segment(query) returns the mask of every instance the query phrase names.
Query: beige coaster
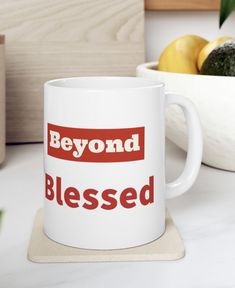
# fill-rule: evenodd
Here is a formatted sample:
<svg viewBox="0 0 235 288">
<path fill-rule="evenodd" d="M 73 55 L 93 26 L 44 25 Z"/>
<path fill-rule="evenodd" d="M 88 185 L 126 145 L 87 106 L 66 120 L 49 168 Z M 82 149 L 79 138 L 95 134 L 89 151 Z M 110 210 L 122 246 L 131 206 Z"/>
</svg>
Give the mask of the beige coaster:
<svg viewBox="0 0 235 288">
<path fill-rule="evenodd" d="M 42 263 L 77 262 L 97 262 L 130 261 L 143 261 L 166 260 L 174 260 L 182 258 L 185 253 L 183 243 L 177 230 L 168 212 L 167 214 L 166 225 L 166 231 L 160 238 L 148 244 L 133 248 L 114 250 L 90 250 L 74 248 L 57 243 L 49 239 L 43 232 L 43 209 L 39 209 L 36 215 L 31 238 L 28 250 L 28 259 L 34 262 Z"/>
</svg>

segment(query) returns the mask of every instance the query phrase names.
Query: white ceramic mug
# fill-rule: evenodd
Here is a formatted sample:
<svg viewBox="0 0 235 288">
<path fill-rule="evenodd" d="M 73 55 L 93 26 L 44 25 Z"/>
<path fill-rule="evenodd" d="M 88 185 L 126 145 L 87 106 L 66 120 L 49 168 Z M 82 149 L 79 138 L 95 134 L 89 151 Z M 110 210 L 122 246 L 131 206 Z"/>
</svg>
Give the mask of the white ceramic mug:
<svg viewBox="0 0 235 288">
<path fill-rule="evenodd" d="M 44 230 L 47 236 L 57 242 L 71 246 L 90 249 L 116 249 L 137 246 L 155 240 L 163 234 L 165 229 L 165 199 L 177 196 L 188 190 L 194 182 L 199 171 L 202 154 L 202 138 L 199 120 L 192 104 L 182 96 L 165 93 L 163 84 L 154 80 L 131 77 L 81 77 L 55 80 L 50 81 L 45 84 L 44 137 L 45 185 Z M 172 183 L 165 184 L 165 107 L 171 104 L 177 104 L 184 110 L 188 127 L 188 153 L 185 168 L 180 177 Z"/>
</svg>

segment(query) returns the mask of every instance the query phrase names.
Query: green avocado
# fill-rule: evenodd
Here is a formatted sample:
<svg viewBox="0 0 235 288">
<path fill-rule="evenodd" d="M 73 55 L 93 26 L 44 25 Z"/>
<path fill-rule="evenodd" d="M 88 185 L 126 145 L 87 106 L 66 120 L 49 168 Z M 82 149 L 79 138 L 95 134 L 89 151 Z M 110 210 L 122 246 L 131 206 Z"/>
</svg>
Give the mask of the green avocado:
<svg viewBox="0 0 235 288">
<path fill-rule="evenodd" d="M 200 74 L 205 75 L 229 76 L 235 76 L 235 40 L 227 40 L 219 46 L 214 49 L 208 56 L 206 60 L 204 62 L 201 69 Z"/>
</svg>

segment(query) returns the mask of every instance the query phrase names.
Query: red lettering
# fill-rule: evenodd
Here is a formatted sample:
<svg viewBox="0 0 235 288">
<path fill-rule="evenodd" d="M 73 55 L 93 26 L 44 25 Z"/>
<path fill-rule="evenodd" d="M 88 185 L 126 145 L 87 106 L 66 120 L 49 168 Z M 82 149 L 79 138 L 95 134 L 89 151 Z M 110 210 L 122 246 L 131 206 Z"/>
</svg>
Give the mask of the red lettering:
<svg viewBox="0 0 235 288">
<path fill-rule="evenodd" d="M 97 208 L 99 203 L 98 204 L 98 200 L 94 197 L 92 196 L 96 196 L 98 192 L 97 190 L 93 189 L 86 189 L 83 194 L 84 199 L 90 202 L 90 205 L 89 203 L 85 203 L 83 204 L 83 208 L 87 209 L 92 210 Z"/>
<path fill-rule="evenodd" d="M 74 208 L 78 208 L 79 206 L 77 202 L 77 200 L 78 202 L 80 200 L 80 196 L 79 192 L 76 188 L 72 187 L 69 187 L 65 190 L 64 197 L 65 202 L 69 207 Z M 75 200 L 76 202 L 72 202 Z"/>
<path fill-rule="evenodd" d="M 54 198 L 54 192 L 53 188 L 54 184 L 53 178 L 50 175 L 46 174 L 45 175 L 45 197 L 49 200 L 53 200 Z"/>
<path fill-rule="evenodd" d="M 137 198 L 137 193 L 135 189 L 130 187 L 129 187 L 125 189 L 124 189 L 120 196 L 120 202 L 123 207 L 128 209 L 131 208 L 135 207 L 136 205 L 135 201 L 129 202 L 131 200 L 136 200 Z"/>
<path fill-rule="evenodd" d="M 150 176 L 152 177 L 149 177 L 149 184 L 144 186 L 143 187 L 140 192 L 140 201 L 142 205 L 146 205 L 150 204 L 154 202 L 154 176 Z"/>
<path fill-rule="evenodd" d="M 101 206 L 102 209 L 106 210 L 110 210 L 114 209 L 117 205 L 117 200 L 114 198 L 110 196 L 112 195 L 114 196 L 117 192 L 116 190 L 112 189 L 107 189 L 103 191 L 102 196 L 103 200 L 109 203 L 107 204 L 108 203 L 103 203 Z"/>
<path fill-rule="evenodd" d="M 56 198 L 57 202 L 59 205 L 63 205 L 63 202 L 61 196 L 61 177 L 56 177 Z"/>
<path fill-rule="evenodd" d="M 45 198 L 51 201 L 55 200 L 58 204 L 62 206 L 64 201 L 66 205 L 72 208 L 76 208 L 80 207 L 79 202 L 82 196 L 84 201 L 82 207 L 89 210 L 93 210 L 99 207 L 105 210 L 111 210 L 117 207 L 118 204 L 123 207 L 127 209 L 133 208 L 139 203 L 145 206 L 154 202 L 154 176 L 149 176 L 149 183 L 143 186 L 139 193 L 136 189 L 132 187 L 128 187 L 123 190 L 119 194 L 117 190 L 109 188 L 104 190 L 103 192 L 95 189 L 90 188 L 80 193 L 78 189 L 73 187 L 62 188 L 62 181 L 61 177 L 56 177 L 56 181 L 54 181 L 53 177 L 45 173 Z M 99 195 L 97 194 L 102 193 Z"/>
</svg>

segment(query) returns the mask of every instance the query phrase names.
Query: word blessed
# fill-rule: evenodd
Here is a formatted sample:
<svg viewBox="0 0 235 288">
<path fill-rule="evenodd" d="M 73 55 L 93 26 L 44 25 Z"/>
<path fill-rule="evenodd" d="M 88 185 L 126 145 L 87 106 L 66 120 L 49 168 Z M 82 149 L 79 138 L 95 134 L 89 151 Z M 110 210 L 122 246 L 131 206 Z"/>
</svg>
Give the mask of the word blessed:
<svg viewBox="0 0 235 288">
<path fill-rule="evenodd" d="M 48 155 L 58 158 L 66 160 L 85 162 L 115 162 L 132 161 L 144 159 L 144 127 L 109 129 L 92 129 L 76 128 L 64 127 L 51 124 L 48 123 Z"/>
<path fill-rule="evenodd" d="M 106 210 L 110 210 L 114 209 L 119 205 L 127 209 L 134 208 L 138 203 L 145 206 L 154 203 L 154 176 L 149 177 L 149 183 L 145 185 L 138 191 L 132 187 L 128 187 L 123 190 L 119 194 L 116 189 L 110 188 L 100 191 L 93 188 L 89 188 L 83 191 L 79 191 L 79 189 L 75 187 L 62 188 L 62 178 L 57 176 L 55 180 L 51 175 L 46 174 L 45 179 L 45 197 L 50 201 L 56 201 L 57 204 L 62 206 L 66 205 L 72 208 L 82 208 L 92 210 L 99 208 Z"/>
</svg>

